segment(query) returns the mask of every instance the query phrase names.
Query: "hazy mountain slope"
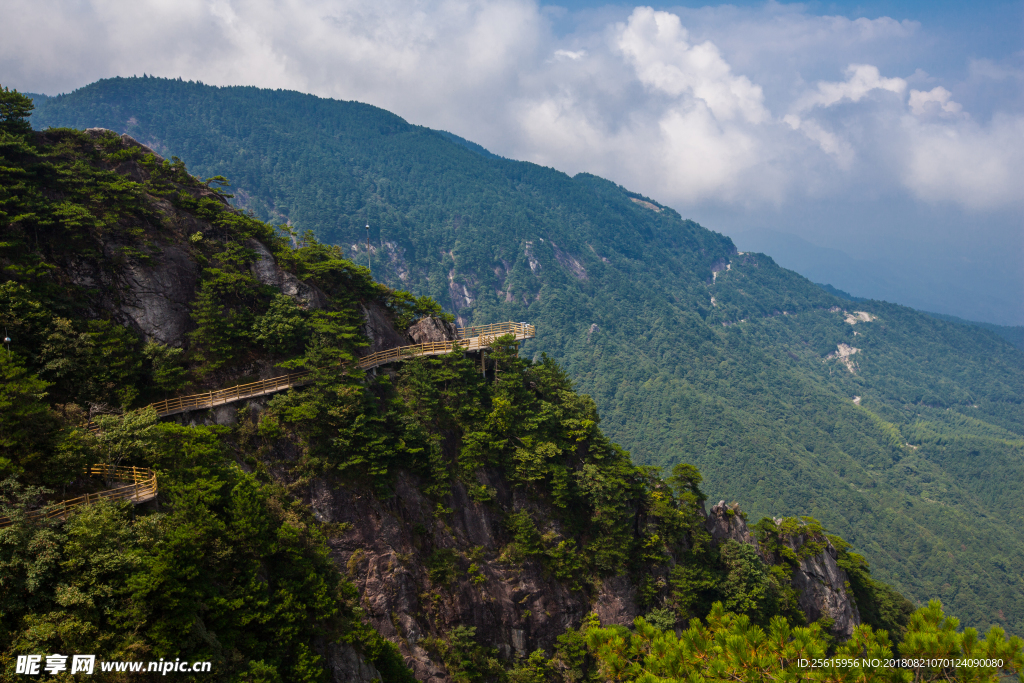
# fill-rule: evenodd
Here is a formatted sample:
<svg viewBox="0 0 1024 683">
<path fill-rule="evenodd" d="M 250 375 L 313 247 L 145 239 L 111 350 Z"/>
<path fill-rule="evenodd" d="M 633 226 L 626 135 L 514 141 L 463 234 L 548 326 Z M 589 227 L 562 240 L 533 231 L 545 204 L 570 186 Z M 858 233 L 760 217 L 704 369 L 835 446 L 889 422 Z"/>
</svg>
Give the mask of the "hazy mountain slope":
<svg viewBox="0 0 1024 683">
<path fill-rule="evenodd" d="M 1024 534 L 1018 524 L 1024 436 L 1024 356 L 1001 340 L 897 306 L 843 301 L 759 254 L 737 254 L 729 240 L 604 180 L 584 174 L 574 178 L 532 164 L 496 159 L 373 107 L 251 88 L 218 88 L 160 79 L 113 79 L 46 101 L 32 120 L 34 125 L 100 126 L 128 132 L 159 150 L 182 157 L 196 173 L 231 177 L 240 205 L 343 245 L 354 259 L 365 262 L 365 221 L 371 222 L 371 262 L 377 279 L 435 297 L 464 321 L 530 320 L 542 331 L 527 351 L 554 355 L 599 405 L 606 431 L 644 463 L 694 462 L 704 473 L 711 496 L 743 500 L 753 516 L 804 513 L 816 516 L 867 553 L 878 574 L 916 599 L 939 596 L 970 624 L 1000 623 L 1024 632 Z M 874 319 L 848 318 L 843 309 L 869 312 Z"/>
<path fill-rule="evenodd" d="M 1024 326 L 1007 326 L 969 320 L 945 314 L 923 311 L 928 315 L 940 319 L 986 330 L 995 334 L 1006 340 L 1024 352 Z"/>
<path fill-rule="evenodd" d="M 990 332 L 1009 342 L 1020 350 L 1024 351 L 1024 326 L 1007 326 L 990 323 L 964 319 L 956 316 L 922 310 L 921 312 L 927 315 L 938 319 L 969 326 Z M 862 302 L 869 301 L 869 299 L 852 295 L 829 284 L 817 283 L 819 287 L 830 293 L 852 302 Z"/>
</svg>

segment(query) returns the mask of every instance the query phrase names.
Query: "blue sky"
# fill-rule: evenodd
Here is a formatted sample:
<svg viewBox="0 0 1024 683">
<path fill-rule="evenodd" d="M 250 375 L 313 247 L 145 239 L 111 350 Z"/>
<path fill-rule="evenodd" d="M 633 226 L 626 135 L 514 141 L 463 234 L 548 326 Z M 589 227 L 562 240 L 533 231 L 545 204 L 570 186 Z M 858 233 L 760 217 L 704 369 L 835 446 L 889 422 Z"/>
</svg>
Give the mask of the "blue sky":
<svg viewBox="0 0 1024 683">
<path fill-rule="evenodd" d="M 764 249 L 784 265 L 857 294 L 1002 324 L 1024 323 L 1024 2 L 776 2 L 613 4 L 565 0 L 557 5 L 524 0 L 82 0 L 6 0 L 0 9 L 6 40 L 0 44 L 0 83 L 31 92 L 62 93 L 107 76 L 142 74 L 289 89 L 376 104 L 421 125 L 448 130 L 506 156 L 552 166 L 568 173 L 594 172 L 672 206 L 685 216 L 733 237 L 741 249 Z"/>
</svg>

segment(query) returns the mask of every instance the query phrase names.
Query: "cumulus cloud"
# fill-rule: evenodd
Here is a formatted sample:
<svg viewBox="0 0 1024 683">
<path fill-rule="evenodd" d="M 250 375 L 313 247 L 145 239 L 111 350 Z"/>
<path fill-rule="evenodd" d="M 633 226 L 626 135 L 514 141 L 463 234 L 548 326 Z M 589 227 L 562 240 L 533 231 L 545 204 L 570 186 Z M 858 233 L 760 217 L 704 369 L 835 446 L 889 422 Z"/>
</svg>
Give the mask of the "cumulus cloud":
<svg viewBox="0 0 1024 683">
<path fill-rule="evenodd" d="M 972 115 L 970 82 L 1003 83 L 1020 80 L 1020 68 L 982 59 L 969 64 L 968 85 L 885 65 L 912 50 L 923 29 L 917 22 L 884 17 L 855 19 L 812 15 L 803 5 L 725 6 L 659 12 L 648 6 L 591 13 L 572 30 L 555 33 L 552 21 L 570 22 L 572 14 L 539 7 L 534 0 L 178 0 L 80 0 L 7 0 L 0 9 L 6 39 L 0 44 L 0 70 L 6 83 L 25 90 L 66 91 L 101 77 L 147 73 L 223 85 L 250 84 L 371 102 L 418 123 L 455 132 L 505 155 L 551 165 L 568 172 L 593 171 L 682 208 L 697 205 L 786 206 L 810 197 L 843 199 L 900 188 L 908 199 L 987 210 L 1021 205 L 1022 115 L 1011 107 L 986 116 Z"/>
<path fill-rule="evenodd" d="M 760 123 L 769 117 L 763 105 L 763 91 L 744 76 L 736 76 L 713 43 L 706 41 L 698 45 L 688 43 L 688 33 L 677 16 L 667 12 L 657 12 L 646 6 L 634 10 L 627 23 L 617 25 L 617 47 L 633 67 L 640 82 L 649 88 L 676 97 L 688 95 L 701 101 L 718 121 L 728 121 L 741 116 L 752 123 Z"/>
<path fill-rule="evenodd" d="M 794 108 L 799 111 L 809 109 L 817 106 L 828 107 L 844 101 L 857 102 L 873 91 L 879 90 L 902 95 L 908 83 L 900 77 L 886 78 L 881 76 L 876 66 L 864 64 L 851 64 L 846 70 L 847 80 L 840 82 L 819 82 L 815 90 L 806 94 L 797 101 Z"/>
<path fill-rule="evenodd" d="M 952 93 L 941 86 L 938 86 L 929 91 L 910 90 L 909 106 L 912 113 L 918 116 L 922 116 L 934 112 L 950 115 L 954 115 L 962 112 L 962 105 L 951 100 Z"/>
</svg>

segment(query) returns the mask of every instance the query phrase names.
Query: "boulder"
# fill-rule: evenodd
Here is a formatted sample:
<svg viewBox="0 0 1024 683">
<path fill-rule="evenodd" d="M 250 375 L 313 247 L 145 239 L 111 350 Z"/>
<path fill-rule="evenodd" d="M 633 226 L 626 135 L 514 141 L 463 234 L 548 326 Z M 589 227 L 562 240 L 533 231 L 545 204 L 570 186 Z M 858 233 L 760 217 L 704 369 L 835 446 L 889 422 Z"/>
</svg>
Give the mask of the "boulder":
<svg viewBox="0 0 1024 683">
<path fill-rule="evenodd" d="M 454 341 L 458 338 L 456 326 L 440 318 L 428 317 L 419 320 L 408 329 L 406 333 L 413 344 L 432 342 Z"/>
</svg>

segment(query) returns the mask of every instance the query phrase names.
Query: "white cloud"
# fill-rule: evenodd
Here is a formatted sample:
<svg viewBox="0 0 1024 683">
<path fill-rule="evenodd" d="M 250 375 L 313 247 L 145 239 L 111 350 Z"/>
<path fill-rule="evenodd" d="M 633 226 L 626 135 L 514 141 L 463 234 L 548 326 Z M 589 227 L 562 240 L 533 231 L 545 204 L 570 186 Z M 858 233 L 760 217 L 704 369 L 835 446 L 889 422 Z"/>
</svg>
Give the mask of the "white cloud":
<svg viewBox="0 0 1024 683">
<path fill-rule="evenodd" d="M 555 58 L 571 59 L 569 60 L 577 61 L 585 57 L 587 53 L 583 50 L 574 51 L 559 49 L 554 52 Z"/>
<path fill-rule="evenodd" d="M 922 116 L 932 112 L 944 113 L 948 115 L 959 114 L 962 110 L 962 105 L 951 100 L 952 93 L 939 85 L 929 91 L 910 90 L 909 106 L 913 115 Z"/>
<path fill-rule="evenodd" d="M 852 145 L 834 133 L 827 130 L 814 120 L 803 120 L 800 116 L 793 114 L 788 114 L 782 119 L 791 129 L 801 131 L 811 140 L 818 144 L 821 150 L 835 158 L 843 169 L 848 169 L 856 157 Z"/>
<path fill-rule="evenodd" d="M 968 121 L 960 125 L 924 124 L 910 117 L 903 121 L 909 140 L 909 157 L 903 181 L 915 194 L 926 201 L 939 203 L 952 202 L 974 209 L 1021 205 L 1024 173 L 1024 116 L 997 115 L 988 126 L 980 126 Z"/>
<path fill-rule="evenodd" d="M 881 76 L 879 70 L 876 66 L 864 64 L 851 64 L 846 70 L 847 80 L 840 82 L 818 82 L 816 91 L 811 91 L 798 99 L 794 107 L 795 111 L 803 111 L 817 106 L 828 107 L 844 101 L 858 102 L 874 90 L 880 90 L 902 95 L 908 83 L 902 78 L 885 78 Z"/>
<path fill-rule="evenodd" d="M 676 97 L 686 94 L 702 100 L 717 120 L 730 120 L 740 116 L 753 123 L 763 122 L 769 116 L 763 105 L 763 94 L 761 89 L 744 76 L 735 76 L 715 45 L 709 41 L 693 46 L 688 41 L 688 34 L 677 15 L 666 12 L 655 11 L 649 7 L 638 7 L 632 12 L 627 24 L 617 24 L 617 47 L 634 68 L 638 78 L 646 87 Z"/>
<path fill-rule="evenodd" d="M 6 85 L 47 92 L 65 91 L 101 77 L 147 73 L 219 84 L 249 84 L 371 102 L 418 123 L 455 132 L 505 155 L 548 164 L 569 172 L 592 171 L 682 208 L 695 205 L 788 206 L 810 197 L 839 199 L 899 192 L 909 201 L 958 204 L 973 209 L 999 209 L 1024 203 L 1013 177 L 1021 172 L 1021 112 L 1005 108 L 994 116 L 973 114 L 970 83 L 1018 82 L 1020 67 L 989 60 L 971 61 L 967 85 L 922 72 L 916 65 L 892 67 L 923 42 L 921 24 L 884 17 L 851 19 L 810 14 L 804 6 L 769 3 L 757 8 L 723 6 L 665 12 L 646 7 L 590 13 L 574 30 L 559 38 L 550 22 L 566 22 L 572 14 L 539 7 L 533 0 L 84 0 L 7 0 L 0 9 L 6 39 L 0 44 L 0 69 Z"/>
</svg>

